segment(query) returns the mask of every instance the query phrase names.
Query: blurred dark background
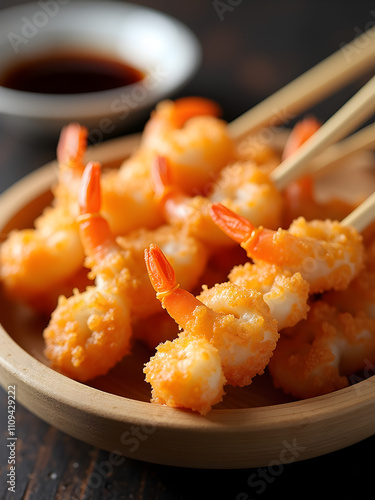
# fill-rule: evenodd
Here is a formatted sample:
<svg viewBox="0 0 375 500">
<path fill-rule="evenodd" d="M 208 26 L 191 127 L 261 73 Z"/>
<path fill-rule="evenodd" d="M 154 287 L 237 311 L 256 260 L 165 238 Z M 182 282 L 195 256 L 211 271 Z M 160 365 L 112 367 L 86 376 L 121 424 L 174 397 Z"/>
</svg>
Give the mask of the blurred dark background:
<svg viewBox="0 0 375 500">
<path fill-rule="evenodd" d="M 347 0 L 326 1 L 300 0 L 195 0 L 180 2 L 169 0 L 136 0 L 134 3 L 157 9 L 182 21 L 195 33 L 201 43 L 203 56 L 201 66 L 191 81 L 172 98 L 182 95 L 202 95 L 216 100 L 223 108 L 224 118 L 230 121 L 253 106 L 308 69 L 375 24 L 375 5 L 373 1 Z M 43 147 L 33 138 L 21 137 L 5 128 L 0 118 L 0 173 L 3 189 L 25 174 L 25 163 L 29 171 L 54 158 L 57 138 L 53 140 L 42 139 Z M 367 75 L 310 110 L 324 121 L 341 106 L 367 79 Z M 11 0 L 0 0 L 0 17 L 2 9 L 22 2 Z M 15 142 L 17 146 L 17 154 L 8 155 L 10 150 L 14 151 Z M 143 124 L 139 124 L 132 132 L 140 131 Z"/>
</svg>

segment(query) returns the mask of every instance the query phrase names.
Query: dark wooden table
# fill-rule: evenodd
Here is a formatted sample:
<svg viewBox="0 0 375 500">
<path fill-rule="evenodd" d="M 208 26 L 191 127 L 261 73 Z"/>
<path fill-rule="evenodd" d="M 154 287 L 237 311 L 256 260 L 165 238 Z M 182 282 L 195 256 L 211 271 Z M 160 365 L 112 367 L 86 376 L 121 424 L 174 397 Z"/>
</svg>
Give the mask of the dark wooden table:
<svg viewBox="0 0 375 500">
<path fill-rule="evenodd" d="M 206 470 L 177 468 L 135 461 L 131 458 L 119 457 L 114 461 L 110 454 L 74 439 L 39 419 L 16 402 L 16 493 L 8 491 L 7 462 L 10 450 L 6 447 L 7 427 L 7 393 L 0 388 L 0 427 L 1 439 L 0 458 L 0 498 L 37 500 L 66 499 L 182 500 L 201 499 L 247 500 L 256 498 L 341 499 L 359 499 L 374 495 L 373 479 L 375 436 L 353 446 L 318 458 L 256 469 L 230 470 Z M 169 0 L 135 2 L 157 8 L 185 22 L 199 37 L 203 50 L 203 63 L 195 78 L 179 93 L 211 96 L 222 105 L 225 119 L 231 120 L 336 50 L 375 23 L 375 9 L 372 1 L 345 1 L 317 2 L 304 0 L 274 1 L 269 0 L 243 1 L 239 0 L 174 2 Z M 57 139 L 38 139 L 21 136 L 7 128 L 0 118 L 0 192 L 31 171 L 54 158 Z M 311 110 L 323 121 L 343 104 L 363 82 L 358 81 Z M 2 0 L 0 8 L 17 3 L 10 0 Z"/>
</svg>

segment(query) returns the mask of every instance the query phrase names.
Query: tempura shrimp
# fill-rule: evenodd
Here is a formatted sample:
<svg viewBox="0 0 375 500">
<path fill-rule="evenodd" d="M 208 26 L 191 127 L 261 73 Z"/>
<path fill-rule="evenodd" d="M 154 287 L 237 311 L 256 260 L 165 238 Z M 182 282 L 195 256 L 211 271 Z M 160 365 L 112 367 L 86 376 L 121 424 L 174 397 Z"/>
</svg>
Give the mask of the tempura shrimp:
<svg viewBox="0 0 375 500">
<path fill-rule="evenodd" d="M 209 209 L 212 203 L 219 201 L 237 213 L 260 224 L 264 224 L 270 227 L 278 227 L 281 221 L 282 206 L 283 204 L 281 195 L 273 185 L 268 175 L 264 173 L 252 162 L 235 163 L 223 168 L 205 195 L 187 196 L 180 187 L 172 184 L 170 166 L 166 158 L 157 156 L 154 161 L 151 173 L 156 196 L 167 220 L 172 225 L 183 226 L 187 228 L 188 233 L 199 239 L 212 248 L 236 244 L 216 226 L 209 213 Z"/>
<path fill-rule="evenodd" d="M 165 225 L 161 226 L 154 230 L 149 230 L 141 228 L 125 235 L 117 237 L 110 227 L 108 222 L 101 212 L 95 220 L 102 220 L 102 226 L 106 227 L 106 231 L 101 230 L 96 233 L 90 216 L 90 228 L 89 237 L 81 231 L 81 238 L 87 256 L 85 264 L 91 271 L 90 276 L 95 277 L 98 265 L 101 273 L 105 272 L 106 263 L 104 256 L 116 254 L 120 260 L 127 274 L 127 285 L 129 306 L 133 317 L 138 318 L 145 318 L 161 311 L 161 306 L 156 297 L 150 282 L 144 260 L 144 251 L 152 242 L 156 242 L 163 250 L 175 267 L 178 278 L 188 290 L 193 288 L 197 283 L 206 265 L 208 255 L 204 246 L 198 241 L 186 234 L 185 230 Z M 101 204 L 100 168 L 98 164 L 88 170 L 92 178 L 89 187 L 88 195 L 90 196 L 91 206 L 95 201 L 98 211 Z M 80 217 L 80 224 L 82 229 L 82 217 Z M 98 250 L 102 253 L 98 256 Z"/>
<path fill-rule="evenodd" d="M 188 191 L 199 189 L 207 182 L 216 171 L 221 169 L 232 156 L 232 144 L 227 132 L 225 123 L 217 118 L 217 105 L 208 99 L 198 98 L 185 98 L 174 101 L 164 101 L 159 104 L 144 127 L 139 148 L 115 171 L 107 170 L 102 177 L 102 213 L 106 218 L 115 234 L 122 235 L 141 227 L 153 230 L 164 222 L 164 218 L 158 209 L 150 179 L 150 170 L 153 159 L 160 151 L 168 158 L 174 182 Z M 132 214 L 132 217 L 124 217 L 123 213 Z"/>
<path fill-rule="evenodd" d="M 55 306 L 58 294 L 68 287 L 71 291 L 73 287 L 70 283 L 83 281 L 81 277 L 84 254 L 74 216 L 78 215 L 76 199 L 79 184 L 84 167 L 82 161 L 86 149 L 87 129 L 78 124 L 74 123 L 63 128 L 60 137 L 57 149 L 58 165 L 58 180 L 56 185 L 53 189 L 54 195 L 54 205 L 46 208 L 40 216 L 34 221 L 35 228 L 11 231 L 0 247 L 0 278 L 9 295 L 17 300 L 26 302 L 39 310 L 50 312 L 50 308 Z"/>
<path fill-rule="evenodd" d="M 182 333 L 179 337 L 172 341 L 167 341 L 157 347 L 156 353 L 146 365 L 144 371 L 146 375 L 146 381 L 152 385 L 152 402 L 173 407 L 188 408 L 204 415 L 216 404 L 220 402 L 224 394 L 224 387 L 226 380 L 223 371 L 219 352 L 205 337 L 193 338 Z"/>
<path fill-rule="evenodd" d="M 82 191 L 80 195 L 80 203 L 81 215 L 79 219 L 80 232 L 86 248 L 90 250 L 88 258 L 95 278 L 95 286 L 90 286 L 82 293 L 75 291 L 74 295 L 68 298 L 60 296 L 58 304 L 43 334 L 46 346 L 44 351 L 53 368 L 74 379 L 85 381 L 106 373 L 129 352 L 132 332 L 129 302 L 129 280 L 127 264 L 122 254 L 118 250 L 108 224 L 98 213 L 100 203 L 96 194 L 100 165 L 91 162 L 86 168 L 82 180 Z"/>
<path fill-rule="evenodd" d="M 328 220 L 324 221 L 316 220 L 308 222 L 301 217 L 292 222 L 288 230 L 280 229 L 274 231 L 261 227 L 257 228 L 246 219 L 232 212 L 221 204 L 213 204 L 210 210 L 213 219 L 227 234 L 240 243 L 250 257 L 256 262 L 266 262 L 273 264 L 293 273 L 299 272 L 309 284 L 311 293 L 318 293 L 332 289 L 345 289 L 353 278 L 359 273 L 363 266 L 364 251 L 361 236 L 353 227 L 345 227 L 338 222 Z"/>
<path fill-rule="evenodd" d="M 84 253 L 75 224 L 71 223 L 71 215 L 62 207 L 54 211 L 53 217 L 45 216 L 41 228 L 35 229 L 13 230 L 7 237 L 0 247 L 0 277 L 6 291 L 15 300 L 25 302 L 40 310 L 47 310 L 50 304 L 50 298 L 61 291 L 67 283 L 76 278 L 82 267 Z"/>
<path fill-rule="evenodd" d="M 297 398 L 308 398 L 328 393 L 349 386 L 349 377 L 365 367 L 367 362 L 375 363 L 375 320 L 361 314 L 353 315 L 347 312 L 342 313 L 321 299 L 312 304 L 307 318 L 281 336 L 268 367 L 275 386 Z"/>
<path fill-rule="evenodd" d="M 198 297 L 179 287 L 176 280 L 173 268 L 159 248 L 152 244 L 145 254 L 146 262 L 151 281 L 157 293 L 157 297 L 168 312 L 184 330 L 184 335 L 192 339 L 205 339 L 218 351 L 221 361 L 224 376 L 229 384 L 237 386 L 249 385 L 256 375 L 262 373 L 267 365 L 274 349 L 279 336 L 276 322 L 272 317 L 269 310 L 260 293 L 253 290 L 247 290 L 232 283 L 226 282 L 209 289 L 205 288 Z M 152 374 L 155 369 L 159 373 L 158 363 L 162 362 L 162 355 L 152 359 L 146 366 L 147 380 L 152 383 Z"/>
<path fill-rule="evenodd" d="M 346 289 L 337 291 L 330 291 L 324 295 L 324 300 L 331 305 L 337 308 L 341 312 L 347 312 L 354 314 L 361 312 L 371 318 L 375 319 L 375 272 L 366 267 L 348 286 Z"/>
<path fill-rule="evenodd" d="M 188 194 L 197 194 L 226 165 L 234 159 L 234 144 L 230 136 L 226 123 L 218 118 L 219 111 L 216 103 L 207 99 L 195 97 L 186 97 L 174 101 L 165 100 L 158 104 L 149 121 L 145 126 L 140 147 L 140 152 L 145 150 L 155 155 L 159 155 L 167 158 L 171 169 L 172 183 L 181 187 Z"/>
</svg>

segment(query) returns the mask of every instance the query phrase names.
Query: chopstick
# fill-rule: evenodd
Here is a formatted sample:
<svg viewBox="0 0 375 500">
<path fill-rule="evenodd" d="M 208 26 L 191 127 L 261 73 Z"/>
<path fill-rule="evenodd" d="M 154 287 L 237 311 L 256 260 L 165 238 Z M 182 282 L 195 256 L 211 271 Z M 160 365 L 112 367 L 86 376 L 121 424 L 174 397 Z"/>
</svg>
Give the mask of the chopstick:
<svg viewBox="0 0 375 500">
<path fill-rule="evenodd" d="M 315 177 L 326 173 L 336 166 L 340 162 L 346 159 L 352 155 L 362 150 L 371 150 L 375 149 L 375 122 L 342 140 L 330 146 L 309 163 L 308 172 L 309 174 L 313 174 Z"/>
<path fill-rule="evenodd" d="M 358 232 L 362 232 L 367 227 L 375 220 L 375 191 L 371 195 L 356 208 L 345 218 L 341 222 L 342 225 L 347 226 L 351 226 L 355 227 Z"/>
<path fill-rule="evenodd" d="M 313 105 L 334 91 L 344 86 L 375 66 L 375 25 L 306 72 L 231 122 L 228 126 L 233 139 L 238 140 L 243 137 L 271 124 L 275 126 L 286 121 L 284 117 L 296 116 L 302 111 Z"/>
<path fill-rule="evenodd" d="M 345 104 L 328 120 L 319 128 L 315 134 L 302 145 L 294 154 L 289 157 L 271 172 L 272 179 L 277 188 L 281 190 L 290 182 L 304 174 L 307 169 L 307 163 L 325 148 L 344 137 L 374 113 L 375 107 L 375 75 Z"/>
</svg>

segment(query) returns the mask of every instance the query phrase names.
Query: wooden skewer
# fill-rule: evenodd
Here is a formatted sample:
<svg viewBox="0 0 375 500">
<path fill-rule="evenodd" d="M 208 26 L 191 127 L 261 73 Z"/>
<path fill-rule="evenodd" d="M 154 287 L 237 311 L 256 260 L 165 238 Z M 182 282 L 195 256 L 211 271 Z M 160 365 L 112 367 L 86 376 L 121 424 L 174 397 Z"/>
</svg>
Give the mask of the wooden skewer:
<svg viewBox="0 0 375 500">
<path fill-rule="evenodd" d="M 344 139 L 330 146 L 323 152 L 313 159 L 308 168 L 308 172 L 313 174 L 315 177 L 326 173 L 336 166 L 340 162 L 346 159 L 352 155 L 362 150 L 371 150 L 375 149 L 375 123 L 366 127 Z"/>
<path fill-rule="evenodd" d="M 375 191 L 370 196 L 355 209 L 345 218 L 340 223 L 346 226 L 351 226 L 355 227 L 358 232 L 362 232 L 367 227 L 375 220 Z"/>
<path fill-rule="evenodd" d="M 271 174 L 272 179 L 278 189 L 282 189 L 289 183 L 296 178 L 296 175 L 301 176 L 307 168 L 308 162 L 318 154 L 323 151 L 323 149 L 344 137 L 374 113 L 375 105 L 375 75 L 343 106 L 325 123 L 318 129 L 316 133 L 301 146 L 298 150 L 279 165 Z"/>
<path fill-rule="evenodd" d="M 230 123 L 229 128 L 232 137 L 237 140 L 262 128 L 271 125 L 276 126 L 297 115 L 304 110 L 318 102 L 331 93 L 370 70 L 375 64 L 375 26 L 374 26 L 321 62 Z"/>
</svg>

